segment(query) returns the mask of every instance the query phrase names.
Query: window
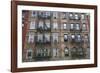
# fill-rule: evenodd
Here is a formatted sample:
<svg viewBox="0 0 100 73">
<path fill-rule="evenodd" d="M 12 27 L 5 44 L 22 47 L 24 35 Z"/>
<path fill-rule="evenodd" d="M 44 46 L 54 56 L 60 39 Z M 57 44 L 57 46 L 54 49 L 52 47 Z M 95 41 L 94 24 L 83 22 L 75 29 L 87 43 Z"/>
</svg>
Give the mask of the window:
<svg viewBox="0 0 100 73">
<path fill-rule="evenodd" d="M 57 19 L 58 15 L 58 13 L 57 12 L 53 12 L 53 18 L 56 19 Z"/>
<path fill-rule="evenodd" d="M 86 24 L 84 22 L 82 25 L 82 30 L 85 31 L 86 31 Z"/>
<path fill-rule="evenodd" d="M 47 48 L 38 48 L 36 51 L 36 56 L 40 57 L 44 57 L 49 56 L 49 52 Z"/>
<path fill-rule="evenodd" d="M 74 47 L 71 49 L 71 55 L 73 59 L 76 57 L 77 57 L 77 49 L 78 48 Z"/>
<path fill-rule="evenodd" d="M 74 24 L 70 24 L 71 31 L 72 30 L 74 29 Z"/>
<path fill-rule="evenodd" d="M 64 52 L 65 56 L 69 56 L 69 49 L 66 47 L 65 46 Z"/>
<path fill-rule="evenodd" d="M 63 25 L 65 30 L 66 28 L 67 30 L 67 24 L 64 23 Z"/>
<path fill-rule="evenodd" d="M 53 29 L 58 29 L 58 24 L 59 23 L 55 22 L 53 24 Z"/>
<path fill-rule="evenodd" d="M 32 59 L 33 53 L 32 49 L 28 49 L 27 52 L 27 59 Z"/>
<path fill-rule="evenodd" d="M 57 43 L 58 41 L 58 33 L 54 33 L 52 34 L 53 42 L 53 43 Z"/>
<path fill-rule="evenodd" d="M 32 11 L 32 15 L 34 18 L 37 14 L 36 11 Z"/>
<path fill-rule="evenodd" d="M 83 14 L 81 14 L 81 19 L 84 20 L 85 19 L 85 15 Z"/>
<path fill-rule="evenodd" d="M 51 28 L 50 27 L 50 20 L 46 20 L 48 21 L 45 21 L 45 29 Z"/>
<path fill-rule="evenodd" d="M 73 33 L 71 36 L 72 40 L 76 39 L 75 38 L 75 35 Z"/>
<path fill-rule="evenodd" d="M 37 48 L 36 51 L 36 56 L 40 57 L 41 55 L 42 57 L 42 49 L 41 48 Z"/>
<path fill-rule="evenodd" d="M 46 49 L 43 49 L 44 55 L 42 56 L 48 56 L 48 49 L 44 48 Z"/>
<path fill-rule="evenodd" d="M 73 17 L 73 14 L 71 13 L 68 15 L 71 17 Z"/>
<path fill-rule="evenodd" d="M 45 38 L 44 41 L 46 42 L 50 42 L 50 34 L 44 34 Z"/>
<path fill-rule="evenodd" d="M 34 33 L 29 33 L 28 43 L 34 43 Z"/>
<path fill-rule="evenodd" d="M 87 42 L 89 42 L 89 37 L 87 33 L 86 35 L 84 35 L 85 42 L 89 43 Z"/>
<path fill-rule="evenodd" d="M 79 18 L 78 14 L 75 14 L 75 19 L 78 20 Z"/>
<path fill-rule="evenodd" d="M 80 24 L 76 24 L 76 30 L 80 30 Z"/>
<path fill-rule="evenodd" d="M 47 16 L 50 16 L 50 12 L 45 12 L 46 17 Z"/>
<path fill-rule="evenodd" d="M 59 52 L 58 48 L 53 48 L 53 57 L 58 57 Z"/>
<path fill-rule="evenodd" d="M 77 53 L 79 56 L 83 56 L 84 55 L 83 48 L 78 48 Z"/>
<path fill-rule="evenodd" d="M 38 34 L 38 35 L 37 39 L 38 37 L 37 41 L 40 43 L 43 43 L 43 34 Z"/>
<path fill-rule="evenodd" d="M 35 29 L 35 21 L 34 21 L 30 23 L 30 29 Z"/>
<path fill-rule="evenodd" d="M 68 41 L 68 34 L 64 34 L 64 40 L 65 42 Z"/>
<path fill-rule="evenodd" d="M 71 20 L 75 19 L 73 17 L 73 13 L 69 13 L 69 19 Z"/>
<path fill-rule="evenodd" d="M 80 42 L 81 40 L 81 35 L 79 34 L 75 36 L 77 37 L 76 42 Z"/>
<path fill-rule="evenodd" d="M 39 21 L 39 28 L 43 28 L 43 26 L 44 22 L 43 21 Z"/>
<path fill-rule="evenodd" d="M 62 14 L 62 19 L 66 19 L 66 13 L 64 11 Z"/>
</svg>

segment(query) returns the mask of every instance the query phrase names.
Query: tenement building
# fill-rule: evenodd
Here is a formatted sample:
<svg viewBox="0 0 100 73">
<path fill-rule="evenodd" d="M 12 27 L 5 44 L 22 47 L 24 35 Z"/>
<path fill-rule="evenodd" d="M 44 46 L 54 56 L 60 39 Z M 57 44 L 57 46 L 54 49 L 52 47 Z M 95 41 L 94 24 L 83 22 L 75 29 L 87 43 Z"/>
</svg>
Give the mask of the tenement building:
<svg viewBox="0 0 100 73">
<path fill-rule="evenodd" d="M 90 57 L 90 15 L 88 13 L 70 12 L 65 12 L 47 11 L 39 11 L 23 10 L 22 13 L 22 40 L 23 38 L 22 46 L 23 50 L 22 51 L 23 62 L 41 61 L 47 61 L 62 60 L 66 60 L 83 59 L 89 59 Z"/>
</svg>

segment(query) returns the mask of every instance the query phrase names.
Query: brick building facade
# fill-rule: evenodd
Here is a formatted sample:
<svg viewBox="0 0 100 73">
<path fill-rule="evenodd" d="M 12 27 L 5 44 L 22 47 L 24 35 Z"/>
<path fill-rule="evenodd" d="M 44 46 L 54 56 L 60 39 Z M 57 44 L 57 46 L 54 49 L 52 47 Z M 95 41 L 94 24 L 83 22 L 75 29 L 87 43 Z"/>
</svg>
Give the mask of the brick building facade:
<svg viewBox="0 0 100 73">
<path fill-rule="evenodd" d="M 22 26 L 23 32 L 22 30 L 23 46 L 23 62 L 40 61 L 47 61 L 62 60 L 66 60 L 83 59 L 89 59 L 90 57 L 90 52 L 89 54 L 90 48 L 90 17 L 88 13 L 69 12 L 63 12 L 45 11 L 30 11 L 32 10 L 27 11 L 23 10 L 22 13 Z"/>
</svg>

